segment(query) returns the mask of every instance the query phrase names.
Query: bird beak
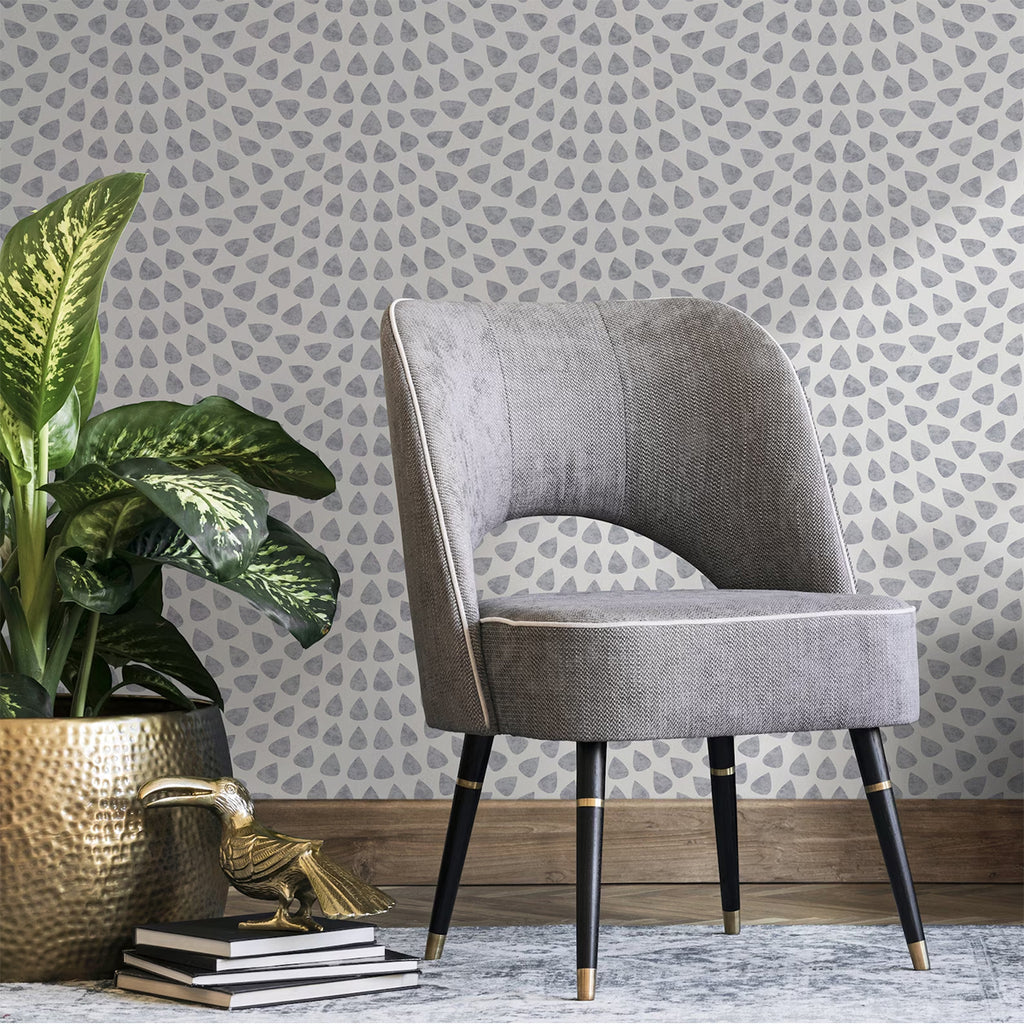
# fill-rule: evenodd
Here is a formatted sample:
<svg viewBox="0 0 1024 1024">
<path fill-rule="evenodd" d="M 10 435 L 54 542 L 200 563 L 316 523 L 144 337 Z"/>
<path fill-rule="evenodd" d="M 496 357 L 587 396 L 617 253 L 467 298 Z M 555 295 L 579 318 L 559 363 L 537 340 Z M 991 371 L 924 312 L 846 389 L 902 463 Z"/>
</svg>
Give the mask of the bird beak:
<svg viewBox="0 0 1024 1024">
<path fill-rule="evenodd" d="M 211 805 L 218 790 L 217 781 L 192 777 L 160 777 L 147 782 L 140 787 L 137 794 L 140 801 L 147 807 L 184 804 L 206 806 Z"/>
</svg>

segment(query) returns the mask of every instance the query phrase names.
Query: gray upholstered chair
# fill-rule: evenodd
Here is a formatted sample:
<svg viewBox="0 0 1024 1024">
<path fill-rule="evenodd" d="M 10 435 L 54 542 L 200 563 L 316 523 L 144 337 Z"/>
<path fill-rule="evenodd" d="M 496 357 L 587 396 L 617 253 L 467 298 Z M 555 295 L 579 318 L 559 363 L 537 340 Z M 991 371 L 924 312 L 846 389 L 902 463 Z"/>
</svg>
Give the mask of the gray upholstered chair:
<svg viewBox="0 0 1024 1024">
<path fill-rule="evenodd" d="M 595 984 L 606 741 L 708 737 L 725 931 L 740 930 L 733 736 L 747 734 L 849 728 L 914 966 L 925 970 L 927 954 L 878 727 L 916 721 L 919 702 L 914 609 L 890 597 L 858 595 L 806 400 L 790 363 L 774 340 L 754 322 L 728 306 L 699 298 L 563 304 L 470 304 L 401 300 L 390 306 L 382 326 L 383 360 L 412 617 L 427 723 L 466 734 L 428 941 L 427 958 L 441 956 L 494 734 L 577 742 L 577 974 L 579 998 L 592 998 Z M 691 562 L 720 589 L 524 594 L 478 600 L 472 553 L 487 531 L 509 519 L 555 513 L 596 518 L 640 532 Z"/>
</svg>

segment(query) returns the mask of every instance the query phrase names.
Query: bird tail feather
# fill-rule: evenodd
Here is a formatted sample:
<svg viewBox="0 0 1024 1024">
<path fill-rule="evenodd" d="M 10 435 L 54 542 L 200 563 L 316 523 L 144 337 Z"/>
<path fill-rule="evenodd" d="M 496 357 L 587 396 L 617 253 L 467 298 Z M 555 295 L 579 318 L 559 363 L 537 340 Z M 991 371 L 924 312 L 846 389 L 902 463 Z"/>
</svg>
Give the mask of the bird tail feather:
<svg viewBox="0 0 1024 1024">
<path fill-rule="evenodd" d="M 383 913 L 395 905 L 395 901 L 385 893 L 313 851 L 309 851 L 302 856 L 304 871 L 317 897 L 323 914 L 331 918 L 360 917 Z"/>
</svg>

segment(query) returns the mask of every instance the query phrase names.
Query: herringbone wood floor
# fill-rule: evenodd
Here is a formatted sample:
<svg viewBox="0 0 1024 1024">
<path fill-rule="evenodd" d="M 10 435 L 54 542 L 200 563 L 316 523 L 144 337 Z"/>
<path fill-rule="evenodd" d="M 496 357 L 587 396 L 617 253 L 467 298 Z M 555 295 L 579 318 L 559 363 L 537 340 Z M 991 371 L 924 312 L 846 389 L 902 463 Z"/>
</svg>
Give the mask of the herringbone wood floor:
<svg viewBox="0 0 1024 1024">
<path fill-rule="evenodd" d="M 743 924 L 883 924 L 898 923 L 891 893 L 887 883 L 832 883 L 824 884 L 746 884 L 741 891 Z M 601 921 L 605 924 L 722 924 L 716 884 L 617 884 L 602 886 Z M 575 888 L 570 885 L 463 885 L 456 904 L 452 925 L 515 925 L 571 923 L 575 920 Z M 1024 924 L 1024 887 L 1013 884 L 919 883 L 916 887 L 924 924 Z M 433 886 L 386 886 L 386 890 L 397 900 L 397 906 L 379 921 L 393 927 L 427 927 L 433 895 Z M 233 891 L 229 897 L 227 914 L 272 910 L 272 904 L 252 901 Z"/>
</svg>

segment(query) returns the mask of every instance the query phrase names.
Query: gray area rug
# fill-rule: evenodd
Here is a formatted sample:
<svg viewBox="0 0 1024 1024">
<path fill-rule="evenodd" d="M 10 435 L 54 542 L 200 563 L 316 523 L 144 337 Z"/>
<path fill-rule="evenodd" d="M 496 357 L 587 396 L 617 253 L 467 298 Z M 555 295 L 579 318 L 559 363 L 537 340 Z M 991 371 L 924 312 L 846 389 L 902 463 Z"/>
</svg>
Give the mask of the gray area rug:
<svg viewBox="0 0 1024 1024">
<path fill-rule="evenodd" d="M 569 926 L 452 929 L 443 961 L 426 965 L 418 990 L 231 1012 L 231 1017 L 254 1021 L 408 1022 L 621 1021 L 680 1022 L 928 1022 L 1021 1021 L 1024 1016 L 1024 987 L 1021 968 L 1024 927 L 936 926 L 927 931 L 933 970 L 913 972 L 899 928 L 890 926 L 750 926 L 739 936 L 724 936 L 717 928 L 693 926 L 603 927 L 596 1002 L 575 1002 L 574 929 Z M 225 1012 L 120 992 L 104 982 L 0 985 L 0 1021 L 140 1024 L 144 1022 L 221 1020 Z M 384 942 L 399 951 L 421 952 L 424 932 L 412 929 L 381 929 Z"/>
</svg>

